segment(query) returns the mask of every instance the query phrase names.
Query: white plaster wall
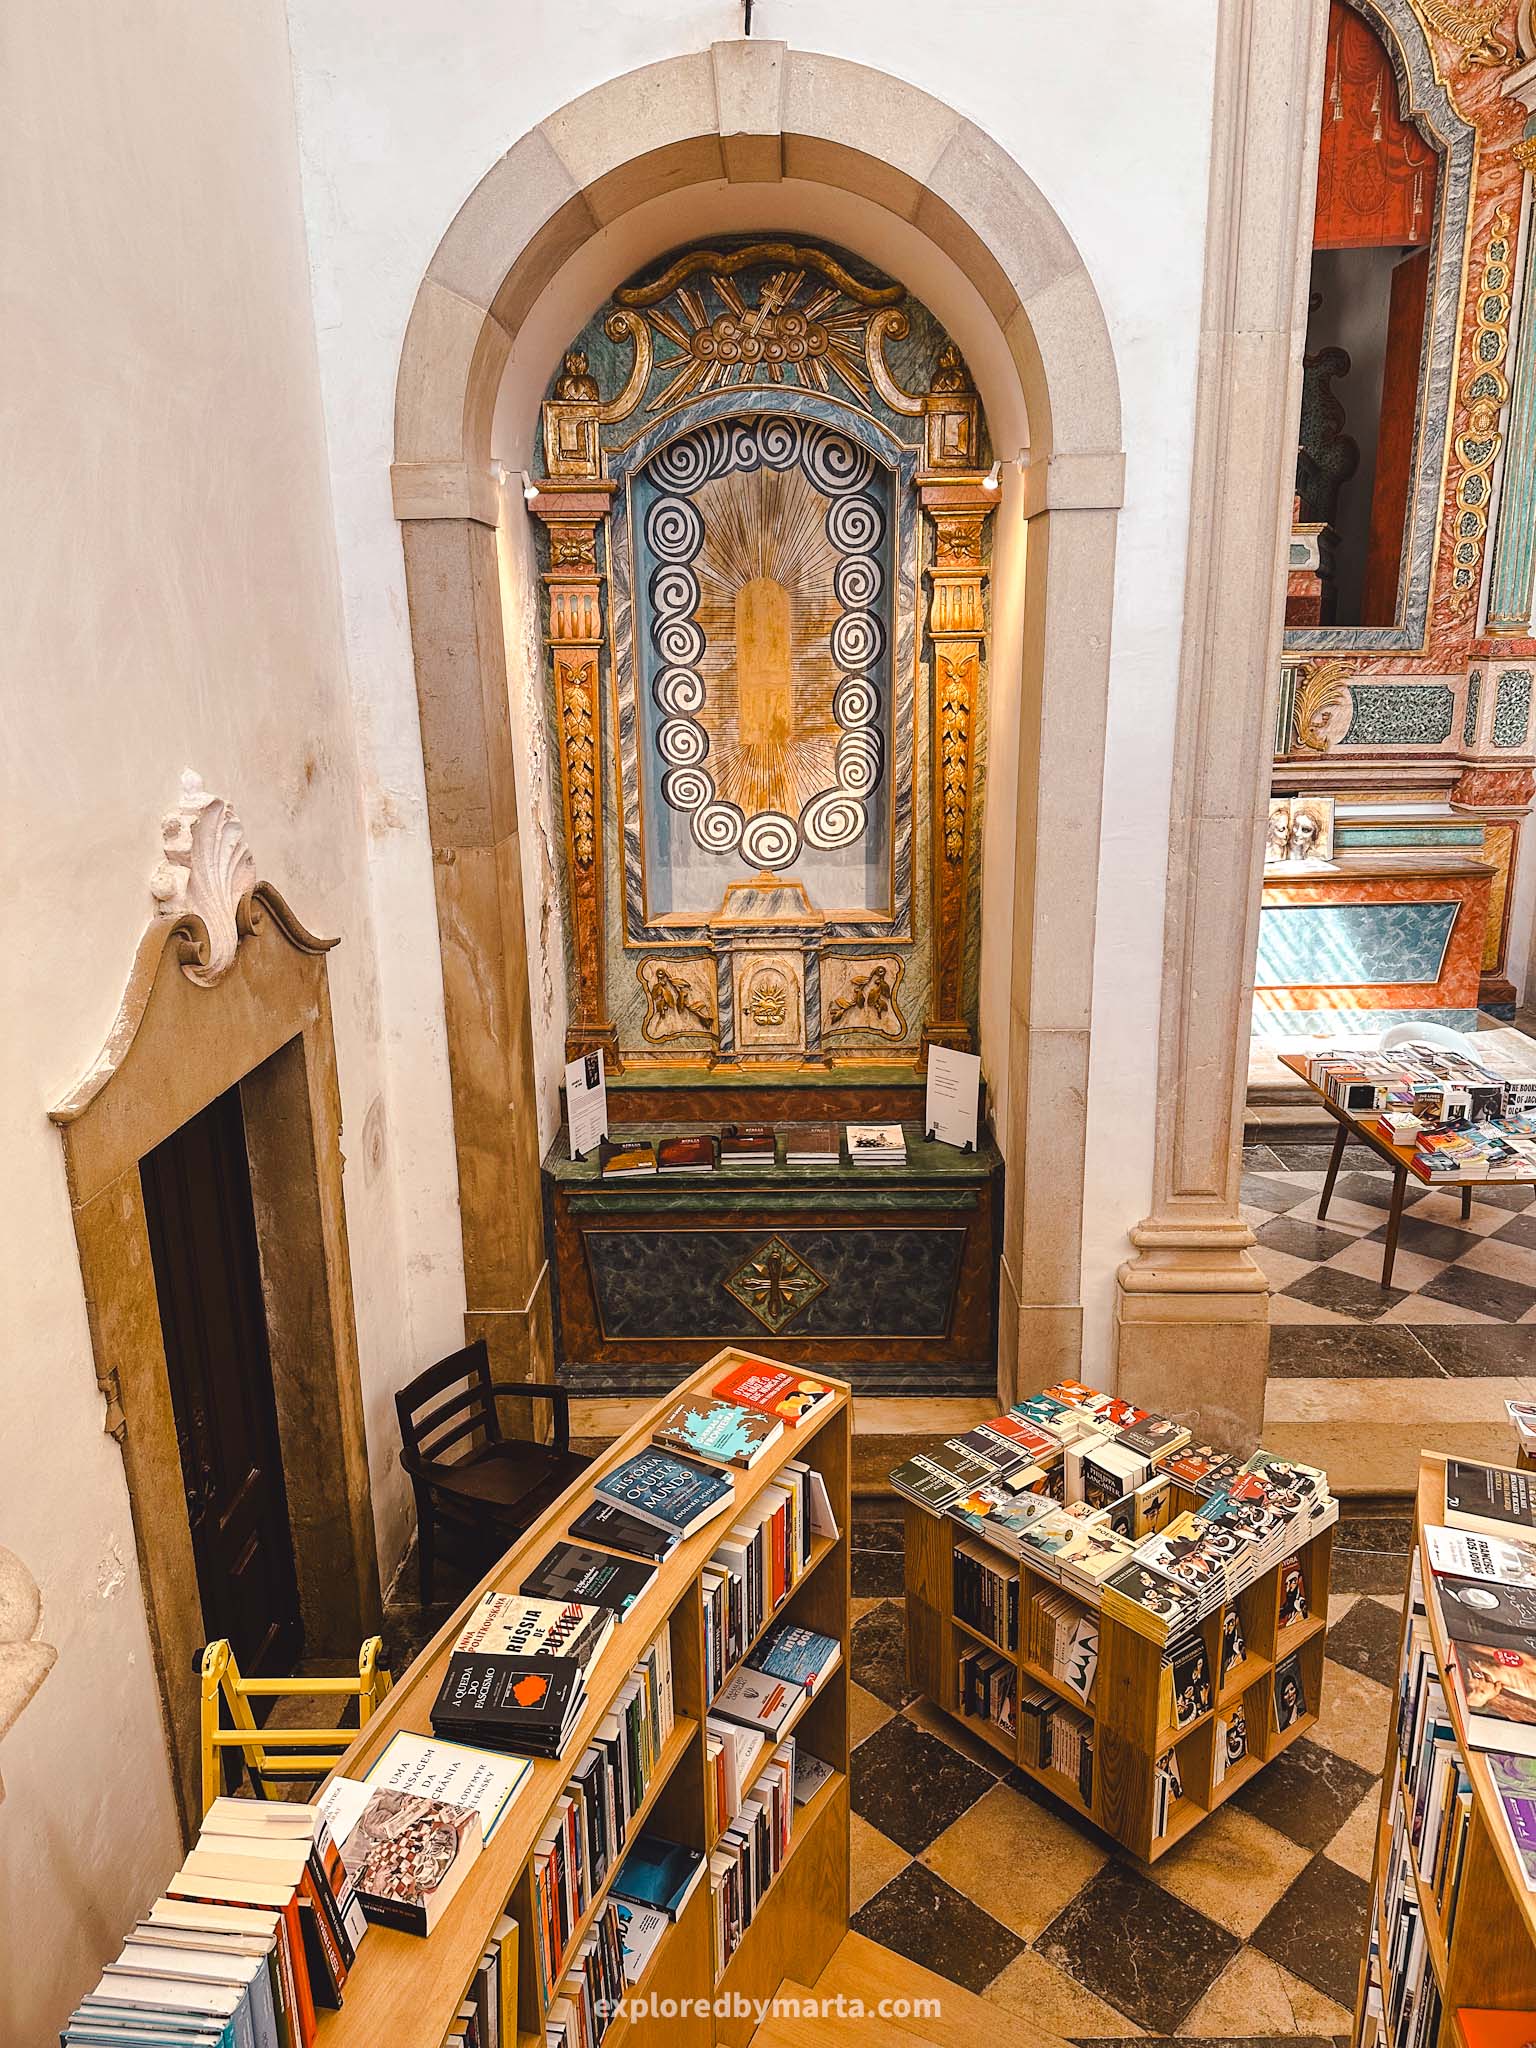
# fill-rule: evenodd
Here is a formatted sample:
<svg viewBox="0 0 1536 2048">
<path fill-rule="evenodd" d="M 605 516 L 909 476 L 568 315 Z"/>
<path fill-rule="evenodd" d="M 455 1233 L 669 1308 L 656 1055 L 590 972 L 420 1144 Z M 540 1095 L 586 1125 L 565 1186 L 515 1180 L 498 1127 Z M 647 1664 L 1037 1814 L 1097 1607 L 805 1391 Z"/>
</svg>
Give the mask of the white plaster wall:
<svg viewBox="0 0 1536 2048">
<path fill-rule="evenodd" d="M 1106 307 L 1122 385 L 1129 484 L 1120 535 L 1099 905 L 1085 1276 L 1088 1373 L 1108 1369 L 1114 1270 L 1150 1200 L 1166 824 L 1180 625 L 1209 135 L 1215 0 L 1154 0 L 1116 13 L 1113 35 L 1085 34 L 1077 0 L 976 0 L 940 11 L 914 0 L 760 0 L 757 33 L 882 68 L 936 93 L 997 137 L 1044 190 L 1076 240 Z M 366 0 L 288 0 L 303 172 L 344 597 L 363 751 L 385 750 L 414 785 L 414 695 L 399 546 L 388 497 L 394 386 L 401 339 L 418 283 L 448 222 L 491 163 L 547 114 L 609 76 L 741 33 L 738 0 L 610 0 L 596 33 L 583 33 L 566 0 Z M 421 885 L 395 889 L 380 939 L 385 988 L 402 983 L 435 943 L 430 897 Z M 1007 988 L 990 972 L 983 993 L 983 1045 L 994 1086 L 1004 1085 Z M 419 812 L 401 806 L 383 843 L 394 874 L 427 874 Z M 442 1077 L 436 993 L 409 1017 L 413 1069 Z M 537 389 L 560 337 L 520 341 L 510 375 Z M 423 1143 L 413 1162 L 426 1200 L 429 1174 L 452 1171 Z M 558 1012 L 546 1004 L 540 1025 L 547 1059 Z M 998 735 L 998 769 L 1007 766 L 1008 738 Z"/>
<path fill-rule="evenodd" d="M 345 1189 L 385 1568 L 406 1529 L 387 1395 L 434 1331 L 401 1281 L 388 1084 L 300 205 L 290 70 L 281 0 L 22 0 L 6 12 L 0 188 L 6 192 L 0 553 L 7 567 L 2 689 L 7 713 L 0 824 L 5 939 L 0 987 L 1 1322 L 0 1535 L 38 1578 L 57 1666 L 0 1747 L 0 2042 L 41 2048 L 177 1862 L 178 1845 L 120 1450 L 102 1427 L 59 1138 L 45 1114 L 98 1054 L 148 915 L 159 824 L 187 764 L 239 804 L 259 863 L 313 929 L 343 936 L 330 964 L 348 1161 Z M 408 1243 L 432 1261 L 453 1235 L 451 1180 L 430 1190 L 444 1216 Z"/>
</svg>

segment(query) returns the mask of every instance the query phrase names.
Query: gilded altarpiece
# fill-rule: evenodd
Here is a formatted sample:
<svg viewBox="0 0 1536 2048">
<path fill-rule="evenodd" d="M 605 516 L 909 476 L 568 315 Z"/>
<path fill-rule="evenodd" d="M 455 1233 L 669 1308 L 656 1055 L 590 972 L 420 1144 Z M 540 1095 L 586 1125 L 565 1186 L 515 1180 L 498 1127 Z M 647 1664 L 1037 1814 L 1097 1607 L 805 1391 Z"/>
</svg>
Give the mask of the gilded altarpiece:
<svg viewBox="0 0 1536 2048">
<path fill-rule="evenodd" d="M 1536 778 L 1531 607 L 1536 458 L 1536 238 L 1532 232 L 1532 173 L 1536 168 L 1536 50 L 1529 7 L 1504 0 L 1331 0 L 1315 235 L 1317 249 L 1377 248 L 1396 259 L 1406 305 L 1393 301 L 1388 327 L 1368 580 L 1361 624 L 1328 623 L 1335 534 L 1323 506 L 1302 502 L 1330 468 L 1346 489 L 1360 451 L 1340 433 L 1351 368 L 1343 350 L 1308 357 L 1272 790 L 1333 797 L 1337 806 L 1333 877 L 1269 877 L 1265 907 L 1311 907 L 1311 939 L 1275 987 L 1260 990 L 1255 1029 L 1279 1033 L 1356 1029 L 1355 1009 L 1474 1023 L 1476 1008 L 1509 1017 L 1525 961 L 1508 957 L 1510 885 Z M 1392 955 L 1406 907 L 1441 902 L 1465 881 L 1487 906 L 1486 923 L 1456 935 L 1481 972 L 1453 997 L 1444 978 L 1399 976 Z M 1366 943 L 1343 940 L 1338 920 L 1379 897 Z M 1391 463 L 1399 465 L 1401 497 L 1392 501 L 1381 480 Z M 1343 988 L 1342 951 L 1361 986 Z"/>
<path fill-rule="evenodd" d="M 974 1045 L 977 998 L 992 455 L 972 379 L 949 335 L 905 288 L 846 252 L 819 244 L 743 238 L 676 252 L 627 282 L 573 340 L 544 403 L 533 497 L 545 582 L 549 704 L 563 786 L 571 1055 L 601 1045 L 613 1071 L 659 1068 L 706 1078 L 768 1066 L 813 1077 L 840 1066 L 917 1071 L 931 1042 Z"/>
</svg>

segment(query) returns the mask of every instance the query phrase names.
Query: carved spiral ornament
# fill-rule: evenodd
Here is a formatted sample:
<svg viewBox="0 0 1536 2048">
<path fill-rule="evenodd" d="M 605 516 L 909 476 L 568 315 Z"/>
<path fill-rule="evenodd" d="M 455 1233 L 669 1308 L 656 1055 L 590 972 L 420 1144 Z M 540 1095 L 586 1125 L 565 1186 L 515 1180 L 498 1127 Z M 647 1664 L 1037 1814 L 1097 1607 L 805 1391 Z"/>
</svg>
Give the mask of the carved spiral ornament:
<svg viewBox="0 0 1536 2048">
<path fill-rule="evenodd" d="M 705 853 L 739 855 L 759 869 L 782 870 L 798 859 L 806 845 L 825 852 L 856 844 L 869 827 L 868 804 L 880 789 L 886 766 L 879 685 L 871 674 L 887 653 L 887 627 L 877 606 L 886 589 L 886 513 L 869 491 L 877 467 L 872 453 L 833 428 L 782 414 L 762 418 L 712 421 L 678 436 L 651 456 L 646 473 L 658 492 L 644 511 L 643 536 L 656 564 L 648 582 L 651 648 L 659 664 L 649 688 L 662 718 L 654 730 L 654 747 L 664 765 L 660 794 L 668 808 L 687 816 L 693 840 Z M 826 505 L 824 534 L 838 557 L 831 581 L 841 612 L 830 629 L 829 653 L 840 674 L 830 705 L 839 733 L 833 752 L 833 783 L 810 797 L 796 817 L 774 808 L 746 816 L 737 804 L 719 798 L 715 780 L 703 765 L 711 748 L 701 717 L 709 694 L 700 667 L 707 647 L 697 617 L 702 595 L 694 565 L 705 542 L 704 520 L 691 494 L 731 471 L 786 470 L 797 464 Z"/>
</svg>

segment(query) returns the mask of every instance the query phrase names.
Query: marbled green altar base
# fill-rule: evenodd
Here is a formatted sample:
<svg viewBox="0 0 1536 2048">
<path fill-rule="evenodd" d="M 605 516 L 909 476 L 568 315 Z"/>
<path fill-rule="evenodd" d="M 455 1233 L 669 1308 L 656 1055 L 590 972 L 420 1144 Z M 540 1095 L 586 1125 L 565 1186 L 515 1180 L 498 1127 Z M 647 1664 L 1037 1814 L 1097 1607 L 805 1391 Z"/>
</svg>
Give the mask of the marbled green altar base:
<svg viewBox="0 0 1536 2048">
<path fill-rule="evenodd" d="M 972 1155 L 923 1139 L 918 1122 L 906 1121 L 907 1165 L 895 1168 L 777 1166 L 604 1183 L 596 1158 L 573 1162 L 562 1130 L 544 1163 L 562 1382 L 588 1395 L 664 1391 L 725 1342 L 736 1342 L 791 1363 L 820 1363 L 867 1393 L 970 1394 L 995 1384 L 996 1277 L 1001 1217 L 1001 1155 L 989 1141 Z M 650 1140 L 719 1129 L 717 1124 L 679 1121 L 612 1124 L 614 1140 Z"/>
</svg>

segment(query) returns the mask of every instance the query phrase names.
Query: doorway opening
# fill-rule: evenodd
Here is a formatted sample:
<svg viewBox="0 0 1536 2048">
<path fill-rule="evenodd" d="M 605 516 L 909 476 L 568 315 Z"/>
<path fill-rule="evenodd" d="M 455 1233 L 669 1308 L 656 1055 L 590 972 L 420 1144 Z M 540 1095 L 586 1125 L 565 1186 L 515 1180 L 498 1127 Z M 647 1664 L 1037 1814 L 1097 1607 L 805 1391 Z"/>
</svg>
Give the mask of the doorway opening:
<svg viewBox="0 0 1536 2048">
<path fill-rule="evenodd" d="M 224 1092 L 141 1159 L 140 1174 L 196 1574 L 207 1635 L 229 1640 L 242 1669 L 252 1675 L 295 1671 L 303 1654 L 304 1634 L 285 1476 L 241 1090 L 238 1084 Z"/>
</svg>

